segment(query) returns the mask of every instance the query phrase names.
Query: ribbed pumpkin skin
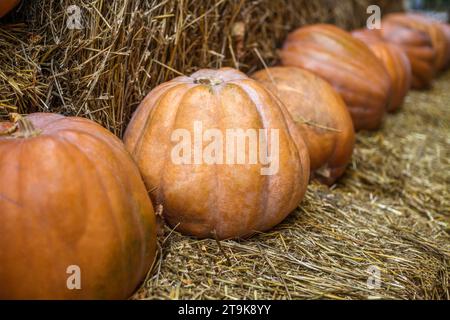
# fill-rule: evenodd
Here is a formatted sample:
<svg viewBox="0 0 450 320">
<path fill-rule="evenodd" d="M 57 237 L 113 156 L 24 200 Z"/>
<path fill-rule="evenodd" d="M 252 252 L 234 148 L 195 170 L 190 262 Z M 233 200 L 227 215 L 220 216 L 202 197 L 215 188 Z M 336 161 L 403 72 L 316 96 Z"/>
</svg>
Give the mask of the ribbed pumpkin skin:
<svg viewBox="0 0 450 320">
<path fill-rule="evenodd" d="M 402 46 L 408 56 L 411 64 L 413 76 L 412 83 L 412 87 L 416 89 L 424 89 L 429 88 L 436 71 L 442 68 L 442 56 L 446 51 L 442 45 L 442 41 L 436 40 L 443 36 L 442 32 L 438 31 L 438 28 L 427 22 L 412 15 L 400 14 L 389 14 L 382 20 L 382 30 L 383 38 L 387 41 L 395 43 Z"/>
<path fill-rule="evenodd" d="M 404 98 L 411 87 L 412 76 L 411 64 L 404 48 L 396 44 L 388 42 L 383 39 L 381 31 L 377 29 L 360 29 L 352 31 L 352 36 L 364 42 L 371 50 L 383 63 L 390 76 L 392 85 L 391 98 L 388 108 L 388 112 L 394 112 L 402 105 Z"/>
<path fill-rule="evenodd" d="M 352 36 L 362 41 L 367 44 L 370 43 L 383 41 L 382 32 L 378 29 L 373 29 L 361 28 L 363 29 L 358 29 L 354 30 L 351 32 Z"/>
<path fill-rule="evenodd" d="M 11 11 L 14 8 L 20 3 L 20 0 L 1 0 L 0 3 L 0 18 L 1 18 Z"/>
<path fill-rule="evenodd" d="M 305 140 L 310 155 L 311 171 L 316 171 L 315 176 L 322 182 L 329 185 L 333 184 L 344 172 L 351 158 L 355 140 L 355 135 L 351 117 L 343 100 L 326 81 L 303 69 L 291 67 L 275 67 L 259 71 L 251 76 L 261 82 L 283 102 L 297 124 Z"/>
<path fill-rule="evenodd" d="M 443 32 L 444 32 L 447 42 L 447 45 L 449 49 L 450 47 L 450 24 L 442 23 L 439 25 Z M 446 64 L 446 68 L 450 67 L 450 50 L 448 50 L 448 52 Z"/>
<path fill-rule="evenodd" d="M 429 18 L 418 14 L 407 14 L 407 17 L 413 20 L 417 24 L 417 28 L 425 30 L 429 34 L 434 50 L 435 48 L 436 54 L 434 64 L 436 71 L 441 71 L 445 68 L 447 60 L 448 55 L 450 51 L 450 48 L 447 42 L 445 33 L 440 26 L 440 23 Z"/>
<path fill-rule="evenodd" d="M 157 87 L 148 94 L 135 113 L 125 133 L 125 144 L 140 168 L 147 186 L 155 202 L 164 206 L 163 214 L 169 225 L 184 233 L 198 237 L 236 238 L 249 236 L 255 232 L 268 230 L 280 222 L 297 207 L 304 195 L 309 178 L 309 154 L 300 133 L 285 107 L 267 90 L 260 84 L 238 71 L 230 68 L 224 68 L 217 70 L 200 70 L 189 77 L 185 76 L 176 78 Z M 175 129 L 186 129 L 193 135 L 193 125 L 195 121 L 201 121 L 204 129 L 219 129 L 223 134 L 226 129 L 279 129 L 279 169 L 276 175 L 260 175 L 261 163 L 253 164 L 175 164 L 171 159 L 171 151 L 176 142 L 171 142 L 171 135 Z M 206 84 L 210 80 L 218 84 Z"/>
<path fill-rule="evenodd" d="M 38 113 L 26 116 L 41 132 L 38 136 L 27 138 L 0 136 L 0 299 L 124 299 L 130 296 L 146 275 L 155 257 L 156 241 L 155 218 L 151 202 L 137 168 L 120 140 L 100 126 L 89 120 L 78 118 L 67 118 L 59 115 Z M 69 265 L 78 265 L 81 270 L 81 290 L 69 290 L 66 284 L 69 276 L 66 272 Z"/>
<path fill-rule="evenodd" d="M 391 85 L 389 76 L 381 62 L 362 41 L 352 37 L 350 33 L 331 25 L 320 24 L 303 27 L 291 33 L 288 37 L 280 54 L 282 62 L 285 66 L 294 66 L 303 68 L 313 72 L 328 81 L 341 94 L 349 109 L 356 130 L 365 129 L 373 130 L 380 127 L 390 96 Z"/>
<path fill-rule="evenodd" d="M 405 97 L 411 87 L 412 77 L 411 65 L 407 56 L 403 49 L 397 45 L 385 42 L 376 42 L 367 44 L 372 51 L 383 63 L 391 78 L 392 88 L 392 96 L 391 101 L 388 107 L 388 112 L 393 112 L 399 109 L 403 103 Z"/>
</svg>

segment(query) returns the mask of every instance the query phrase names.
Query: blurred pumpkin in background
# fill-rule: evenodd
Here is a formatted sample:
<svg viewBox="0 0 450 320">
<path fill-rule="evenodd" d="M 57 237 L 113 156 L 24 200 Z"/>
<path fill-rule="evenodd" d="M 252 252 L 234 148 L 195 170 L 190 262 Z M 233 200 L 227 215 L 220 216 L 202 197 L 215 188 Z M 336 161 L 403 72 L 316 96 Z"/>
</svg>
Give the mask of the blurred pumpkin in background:
<svg viewBox="0 0 450 320">
<path fill-rule="evenodd" d="M 20 2 L 20 0 L 0 0 L 0 18 L 2 18 L 4 16 L 17 6 Z"/>
<path fill-rule="evenodd" d="M 326 184 L 330 185 L 343 174 L 351 158 L 355 140 L 354 130 L 351 117 L 345 104 L 340 95 L 333 89 L 329 83 L 310 72 L 299 68 L 291 67 L 274 67 L 256 72 L 252 77 L 262 83 L 278 97 L 285 105 L 302 133 L 309 151 L 311 167 L 311 172 L 317 179 Z"/>
<path fill-rule="evenodd" d="M 183 233 L 202 238 L 211 237 L 220 239 L 246 237 L 260 231 L 266 231 L 279 223 L 298 206 L 305 193 L 309 178 L 310 165 L 308 151 L 300 132 L 284 105 L 261 84 L 233 68 L 224 68 L 216 70 L 203 69 L 189 76 L 178 77 L 153 89 L 142 102 L 134 114 L 124 136 L 125 145 L 137 163 L 156 205 L 163 204 L 163 215 L 168 224 Z M 271 165 L 256 161 L 254 151 L 250 147 L 252 129 L 266 134 L 266 138 L 260 136 L 258 149 L 265 150 L 261 141 L 266 140 L 274 161 L 278 162 L 276 172 L 263 172 Z M 227 132 L 238 130 L 249 134 L 243 139 L 246 144 L 239 154 L 235 154 L 234 137 L 229 140 Z M 196 158 L 194 149 L 200 147 L 200 158 Z M 275 132 L 278 136 L 278 143 L 270 138 Z M 185 160 L 177 161 L 173 154 L 182 156 Z M 176 151 L 181 142 L 186 148 Z M 230 144 L 234 145 L 230 149 L 221 147 Z M 211 148 L 220 141 L 220 148 Z M 196 137 L 201 138 L 194 148 Z M 211 159 L 202 159 L 206 153 Z M 242 155 L 245 161 L 236 161 Z M 198 132 L 199 125 L 203 129 Z M 209 137 L 204 141 L 205 134 Z"/>
<path fill-rule="evenodd" d="M 156 242 L 155 218 L 151 202 L 137 167 L 119 139 L 98 124 L 86 119 L 37 112 L 24 118 L 16 115 L 14 124 L 2 124 L 0 139 L 0 299 L 125 299 L 131 295 L 147 274 L 155 258 Z M 78 271 L 79 280 L 69 277 Z"/>
<path fill-rule="evenodd" d="M 445 35 L 447 42 L 448 48 L 450 48 L 450 24 L 444 23 L 443 22 L 440 26 Z M 448 50 L 447 60 L 446 64 L 446 68 L 450 67 L 450 50 Z"/>
<path fill-rule="evenodd" d="M 319 24 L 300 28 L 289 34 L 280 53 L 283 65 L 300 67 L 309 70 L 329 82 L 341 95 L 346 103 L 352 117 L 353 123 L 356 130 L 365 129 L 373 130 L 379 128 L 389 102 L 391 90 L 391 81 L 389 75 L 382 63 L 363 42 L 356 39 L 349 33 L 333 25 Z"/>
<path fill-rule="evenodd" d="M 367 29 L 360 29 L 352 32 L 352 35 L 356 38 L 364 42 L 371 50 L 383 63 L 391 78 L 392 87 L 391 98 L 390 102 L 388 106 L 388 111 L 392 112 L 398 110 L 402 104 L 405 97 L 411 87 L 412 75 L 411 64 L 408 57 L 403 49 L 398 45 L 384 41 L 379 30 L 375 29 L 371 30 Z"/>
<path fill-rule="evenodd" d="M 413 14 L 389 14 L 382 20 L 382 34 L 384 39 L 402 46 L 409 58 L 413 74 L 412 87 L 418 89 L 425 89 L 431 86 L 432 79 L 437 71 L 443 68 L 444 62 L 444 58 L 447 53 L 447 46 L 444 39 L 444 33 L 435 24 L 430 22 L 424 18 Z"/>
<path fill-rule="evenodd" d="M 398 110 L 403 103 L 405 97 L 411 87 L 412 77 L 411 65 L 407 56 L 403 49 L 397 45 L 385 42 L 375 42 L 373 43 L 367 44 L 372 51 L 383 63 L 391 78 L 392 86 L 391 100 L 388 107 L 388 111 L 392 112 Z"/>
</svg>

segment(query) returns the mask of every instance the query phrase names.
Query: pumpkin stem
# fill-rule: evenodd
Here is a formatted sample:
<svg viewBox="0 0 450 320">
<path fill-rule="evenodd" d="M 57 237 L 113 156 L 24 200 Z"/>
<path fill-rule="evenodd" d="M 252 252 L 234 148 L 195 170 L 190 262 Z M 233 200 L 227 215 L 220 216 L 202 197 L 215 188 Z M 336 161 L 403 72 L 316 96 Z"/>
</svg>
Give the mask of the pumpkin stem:
<svg viewBox="0 0 450 320">
<path fill-rule="evenodd" d="M 221 84 L 223 82 L 221 79 L 209 77 L 199 77 L 194 80 L 194 83 L 199 84 L 201 84 L 213 86 Z"/>
<path fill-rule="evenodd" d="M 15 138 L 28 138 L 37 136 L 42 132 L 35 128 L 31 121 L 16 113 L 11 113 L 10 118 L 13 123 L 11 127 L 2 132 L 0 132 L 0 136 L 5 135 L 11 136 Z"/>
</svg>

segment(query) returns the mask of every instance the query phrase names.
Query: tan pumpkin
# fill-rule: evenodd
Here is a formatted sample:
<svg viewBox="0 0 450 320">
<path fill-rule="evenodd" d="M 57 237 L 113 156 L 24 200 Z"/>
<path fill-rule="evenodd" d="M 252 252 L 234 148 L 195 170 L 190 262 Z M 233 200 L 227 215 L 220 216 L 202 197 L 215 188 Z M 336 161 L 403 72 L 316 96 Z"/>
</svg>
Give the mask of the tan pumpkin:
<svg viewBox="0 0 450 320">
<path fill-rule="evenodd" d="M 381 124 L 390 98 L 391 86 L 391 80 L 382 63 L 363 42 L 351 36 L 351 34 L 335 26 L 319 24 L 300 28 L 290 34 L 285 42 L 280 54 L 283 65 L 299 67 L 309 70 L 326 80 L 341 94 L 349 109 L 356 130 L 365 129 L 377 129 Z"/>
<path fill-rule="evenodd" d="M 124 299 L 130 296 L 146 275 L 155 257 L 156 241 L 155 218 L 152 205 L 137 167 L 119 139 L 96 123 L 85 119 L 52 114 L 36 113 L 23 118 L 16 116 L 14 125 L 2 125 L 0 142 L 0 299 Z"/>
<path fill-rule="evenodd" d="M 391 78 L 392 87 L 390 104 L 388 106 L 388 111 L 392 112 L 398 110 L 402 104 L 405 97 L 411 86 L 412 78 L 412 73 L 410 61 L 404 50 L 398 45 L 384 41 L 379 30 L 360 29 L 352 32 L 352 35 L 364 42 L 383 63 Z"/>
<path fill-rule="evenodd" d="M 307 148 L 299 131 L 285 107 L 263 86 L 235 69 L 224 68 L 217 70 L 205 69 L 188 76 L 178 77 L 157 87 L 148 94 L 133 116 L 124 136 L 125 144 L 140 168 L 147 186 L 155 202 L 164 206 L 163 214 L 169 225 L 184 233 L 198 237 L 234 238 L 249 236 L 256 232 L 268 230 L 280 222 L 297 207 L 304 195 L 309 178 L 309 158 Z M 221 134 L 224 146 L 235 139 L 225 139 L 227 132 L 253 132 L 266 130 L 273 159 L 278 158 L 278 169 L 269 174 L 263 173 L 263 167 L 270 167 L 259 160 L 252 163 L 248 160 L 255 155 L 249 138 L 239 154 L 245 155 L 245 161 L 238 162 L 235 155 L 228 157 L 231 147 L 214 149 L 215 158 L 208 151 L 208 146 L 217 146 Z M 180 132 L 185 133 L 191 141 L 174 138 Z M 271 137 L 276 131 L 279 136 L 278 149 Z M 175 161 L 174 154 L 182 154 L 184 161 Z M 197 159 L 192 147 L 197 136 L 197 145 Z M 186 143 L 182 152 L 177 149 L 180 143 Z M 209 139 L 201 138 L 210 134 Z M 202 131 L 197 131 L 200 123 Z M 264 145 L 259 142 L 259 149 Z"/>
<path fill-rule="evenodd" d="M 442 41 L 437 39 L 442 37 L 442 32 L 436 30 L 440 29 L 422 19 L 418 19 L 411 15 L 401 14 L 389 14 L 382 20 L 382 35 L 385 40 L 399 45 L 404 49 L 410 61 L 413 75 L 412 83 L 412 87 L 416 89 L 425 89 L 430 87 L 436 71 L 442 68 L 442 56 L 447 50 L 441 45 Z"/>
<path fill-rule="evenodd" d="M 310 72 L 299 68 L 289 67 L 274 67 L 256 72 L 252 77 L 262 83 L 284 103 L 299 128 L 306 143 L 310 156 L 311 170 L 321 182 L 330 185 L 343 174 L 351 158 L 355 140 L 354 130 L 351 118 L 346 106 L 340 95 L 325 81 Z"/>
<path fill-rule="evenodd" d="M 20 0 L 0 0 L 0 18 L 2 18 L 4 16 L 17 6 L 20 2 Z"/>
</svg>

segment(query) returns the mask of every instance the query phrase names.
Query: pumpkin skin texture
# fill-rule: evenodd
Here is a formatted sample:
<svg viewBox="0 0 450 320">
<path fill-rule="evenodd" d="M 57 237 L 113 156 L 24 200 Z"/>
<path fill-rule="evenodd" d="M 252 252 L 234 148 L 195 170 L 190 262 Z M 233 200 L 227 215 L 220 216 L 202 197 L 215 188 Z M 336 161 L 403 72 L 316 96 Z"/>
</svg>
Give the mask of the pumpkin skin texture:
<svg viewBox="0 0 450 320">
<path fill-rule="evenodd" d="M 382 20 L 382 33 L 385 40 L 399 45 L 404 49 L 410 61 L 413 75 L 412 83 L 412 87 L 416 89 L 426 89 L 431 87 L 432 80 L 437 70 L 440 63 L 439 54 L 437 48 L 438 47 L 430 35 L 431 28 L 428 23 L 415 19 L 408 15 L 402 14 L 389 14 Z"/>
<path fill-rule="evenodd" d="M 145 277 L 154 260 L 156 247 L 155 217 L 152 205 L 137 167 L 119 139 L 98 124 L 86 119 L 36 112 L 19 121 L 19 128 L 13 133 L 0 135 L 0 299 L 124 299 L 129 297 Z M 72 265 L 79 266 L 81 273 L 81 290 L 68 290 L 67 283 L 69 276 L 66 269 Z M 29 130 L 30 122 L 35 128 Z"/>
<path fill-rule="evenodd" d="M 356 29 L 351 32 L 352 36 L 362 41 L 367 44 L 370 43 L 378 42 L 383 41 L 383 39 L 381 31 L 377 29 L 372 29 L 362 28 L 360 29 Z"/>
<path fill-rule="evenodd" d="M 0 18 L 2 18 L 4 16 L 17 6 L 20 2 L 20 0 L 1 0 L 0 3 Z"/>
<path fill-rule="evenodd" d="M 256 232 L 268 230 L 280 222 L 297 207 L 304 195 L 309 178 L 309 155 L 302 136 L 283 104 L 260 84 L 235 69 L 223 68 L 218 70 L 206 69 L 200 70 L 190 76 L 182 76 L 160 85 L 150 92 L 135 112 L 125 134 L 125 144 L 137 163 L 155 203 L 164 205 L 163 215 L 167 223 L 181 232 L 201 238 L 214 237 L 219 239 L 247 237 Z M 171 157 L 171 150 L 175 144 L 170 137 L 176 129 L 185 129 L 194 137 L 193 126 L 196 121 L 201 121 L 204 130 L 213 129 L 223 133 L 227 129 L 279 129 L 279 170 L 274 175 L 261 175 L 261 163 L 253 164 L 228 164 L 224 163 L 208 164 L 204 162 L 187 164 L 175 164 Z M 246 160 L 249 156 L 248 147 L 246 149 Z M 203 148 L 209 143 L 203 142 Z"/>
<path fill-rule="evenodd" d="M 450 24 L 442 23 L 439 25 L 443 32 L 446 38 L 448 48 L 450 48 Z M 450 67 L 450 50 L 448 50 L 448 52 L 446 64 L 446 68 Z"/>
<path fill-rule="evenodd" d="M 401 47 L 395 44 L 382 41 L 378 41 L 369 39 L 365 39 L 361 41 L 367 41 L 368 46 L 372 51 L 383 63 L 391 78 L 392 88 L 391 95 L 391 100 L 388 106 L 388 111 L 391 112 L 397 111 L 403 103 L 405 97 L 411 87 L 412 75 L 411 65 L 407 55 Z"/>
<path fill-rule="evenodd" d="M 440 23 L 428 17 L 418 14 L 414 14 L 410 13 L 406 15 L 417 23 L 417 28 L 424 30 L 428 33 L 431 39 L 432 45 L 436 52 L 436 56 L 434 61 L 435 71 L 441 71 L 445 68 L 447 60 L 448 55 L 450 51 L 445 34 L 440 25 Z"/>
<path fill-rule="evenodd" d="M 355 141 L 355 135 L 351 117 L 344 102 L 339 94 L 324 80 L 305 70 L 292 67 L 275 67 L 257 72 L 251 76 L 262 83 L 282 101 L 299 127 L 309 151 L 311 167 L 311 171 L 315 173 L 315 177 L 323 183 L 331 185 L 343 174 L 351 158 Z"/>
<path fill-rule="evenodd" d="M 380 127 L 390 96 L 391 85 L 389 76 L 381 62 L 362 41 L 356 39 L 349 33 L 337 27 L 330 25 L 319 24 L 300 28 L 290 34 L 285 42 L 280 54 L 283 65 L 303 68 L 308 70 L 328 81 L 342 96 L 350 112 L 356 130 L 366 129 L 373 130 Z"/>
</svg>

